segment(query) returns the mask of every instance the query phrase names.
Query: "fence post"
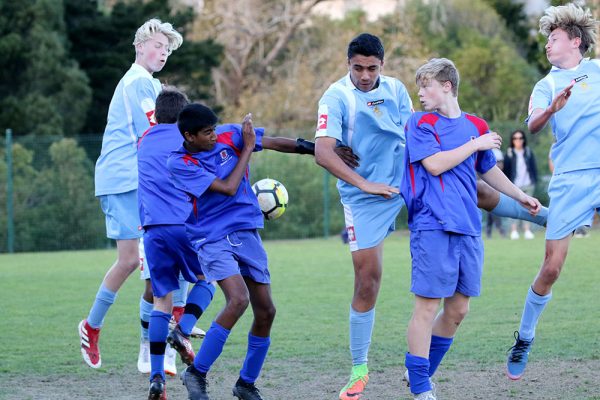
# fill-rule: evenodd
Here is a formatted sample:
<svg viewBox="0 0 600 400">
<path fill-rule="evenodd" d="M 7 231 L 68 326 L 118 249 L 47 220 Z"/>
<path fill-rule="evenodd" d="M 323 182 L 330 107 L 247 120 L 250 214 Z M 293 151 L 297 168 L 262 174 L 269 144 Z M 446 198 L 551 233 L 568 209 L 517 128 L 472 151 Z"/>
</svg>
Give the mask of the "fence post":
<svg viewBox="0 0 600 400">
<path fill-rule="evenodd" d="M 12 148 L 12 129 L 6 129 L 6 153 L 7 175 L 6 193 L 7 219 L 7 249 L 8 253 L 14 253 L 14 219 L 13 196 L 13 171 Z"/>
<path fill-rule="evenodd" d="M 323 170 L 323 227 L 324 231 L 323 232 L 325 238 L 328 238 L 330 233 L 329 218 L 329 179 L 330 175 L 329 172 L 324 169 Z"/>
</svg>

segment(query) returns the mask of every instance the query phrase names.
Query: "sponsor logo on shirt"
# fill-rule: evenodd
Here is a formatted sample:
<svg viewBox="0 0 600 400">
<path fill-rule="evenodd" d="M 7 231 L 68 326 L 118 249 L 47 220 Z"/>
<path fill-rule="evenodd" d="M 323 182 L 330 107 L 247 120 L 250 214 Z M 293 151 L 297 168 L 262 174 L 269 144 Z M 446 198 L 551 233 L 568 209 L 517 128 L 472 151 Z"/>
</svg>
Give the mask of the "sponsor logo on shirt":
<svg viewBox="0 0 600 400">
<path fill-rule="evenodd" d="M 372 106 L 376 106 L 384 103 L 384 99 L 378 99 L 380 100 L 371 101 L 367 102 L 367 106 L 371 107 Z"/>
<path fill-rule="evenodd" d="M 345 229 L 347 229 L 348 237 L 349 242 L 356 242 L 356 239 L 354 226 L 350 226 Z"/>
<path fill-rule="evenodd" d="M 327 121 L 328 117 L 327 114 L 323 114 L 319 115 L 317 127 L 318 130 L 327 129 Z"/>
</svg>

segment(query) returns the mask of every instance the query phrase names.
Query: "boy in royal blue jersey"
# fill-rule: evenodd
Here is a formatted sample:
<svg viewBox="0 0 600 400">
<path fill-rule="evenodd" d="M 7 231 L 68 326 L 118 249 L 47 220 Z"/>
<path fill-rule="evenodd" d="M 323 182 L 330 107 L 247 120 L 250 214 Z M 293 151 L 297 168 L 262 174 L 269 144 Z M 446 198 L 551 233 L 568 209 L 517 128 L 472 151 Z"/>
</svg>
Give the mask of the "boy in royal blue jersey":
<svg viewBox="0 0 600 400">
<path fill-rule="evenodd" d="M 554 169 L 548 190 L 550 199 L 546 238 L 545 256 L 540 270 L 527 293 L 519 329 L 515 334 L 515 341 L 507 361 L 507 374 L 510 379 L 517 380 L 523 375 L 534 339 L 537 322 L 546 305 L 552 297 L 552 287 L 559 277 L 566 258 L 573 232 L 581 226 L 591 225 L 594 214 L 600 206 L 600 107 L 600 60 L 583 58 L 596 42 L 598 22 L 592 15 L 591 11 L 570 3 L 562 6 L 549 7 L 540 21 L 540 32 L 549 38 L 545 47 L 547 58 L 552 67 L 548 75 L 538 82 L 533 89 L 529 108 L 528 127 L 531 133 L 537 133 L 550 123 L 555 140 L 551 150 L 551 157 Z"/>
<path fill-rule="evenodd" d="M 479 296 L 483 261 L 483 244 L 481 238 L 481 213 L 477 207 L 477 173 L 492 187 L 518 201 L 535 215 L 541 206 L 537 200 L 527 195 L 511 183 L 497 166 L 491 149 L 501 147 L 500 135 L 489 131 L 486 121 L 461 111 L 457 100 L 459 80 L 458 72 L 452 62 L 446 59 L 432 59 L 417 70 L 416 75 L 420 101 L 426 112 L 413 113 L 407 124 L 406 171 L 402 181 L 401 192 L 407 205 L 409 227 L 411 232 L 410 245 L 412 260 L 411 290 L 415 296 L 414 312 L 408 327 L 408 351 L 405 359 L 411 391 L 418 400 L 436 400 L 430 380 L 450 346 L 458 327 L 467 313 L 471 296 Z M 437 313 L 442 298 L 443 309 Z"/>
<path fill-rule="evenodd" d="M 176 125 L 178 113 L 189 103 L 184 94 L 174 89 L 164 89 L 157 98 L 155 115 L 158 124 L 146 131 L 138 143 L 138 165 L 139 175 L 138 198 L 140 219 L 144 230 L 144 246 L 154 297 L 154 308 L 150 315 L 149 330 L 151 371 L 150 376 L 150 386 L 148 399 L 166 399 L 164 362 L 167 334 L 170 343 L 181 354 L 183 362 L 190 364 L 193 360 L 194 354 L 188 338 L 195 323 L 210 303 L 216 288 L 205 280 L 195 251 L 192 247 L 186 234 L 185 222 L 192 211 L 188 196 L 174 187 L 166 164 L 170 153 L 181 145 L 181 135 Z M 172 314 L 173 300 L 173 292 L 180 288 L 179 277 L 180 273 L 188 281 L 194 283 L 187 300 L 184 313 L 175 329 L 169 335 L 169 323 Z"/>
</svg>

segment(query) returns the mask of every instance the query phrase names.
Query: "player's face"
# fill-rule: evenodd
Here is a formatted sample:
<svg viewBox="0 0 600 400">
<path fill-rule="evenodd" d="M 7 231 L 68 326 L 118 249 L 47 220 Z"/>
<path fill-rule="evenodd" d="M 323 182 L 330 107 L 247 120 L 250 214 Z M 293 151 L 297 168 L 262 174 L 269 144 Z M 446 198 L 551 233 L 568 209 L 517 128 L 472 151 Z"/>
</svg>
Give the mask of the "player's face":
<svg viewBox="0 0 600 400">
<path fill-rule="evenodd" d="M 358 89 L 364 92 L 369 92 L 376 86 L 383 66 L 383 61 L 375 56 L 369 56 L 369 57 L 358 54 L 349 59 L 348 64 L 351 81 Z"/>
<path fill-rule="evenodd" d="M 155 33 L 151 38 L 142 43 L 137 45 L 137 58 L 136 62 L 145 68 L 150 74 L 161 71 L 165 65 L 170 54 L 168 37 L 161 33 Z"/>
<path fill-rule="evenodd" d="M 553 65 L 560 67 L 575 54 L 576 56 L 580 54 L 578 48 L 581 41 L 577 38 L 569 39 L 567 32 L 559 28 L 552 31 L 545 46 L 546 53 L 548 61 Z"/>
<path fill-rule="evenodd" d="M 213 125 L 200 130 L 195 134 L 191 134 L 185 131 L 185 136 L 187 147 L 191 150 L 195 152 L 206 151 L 212 150 L 216 144 L 217 136 L 215 131 L 216 125 Z"/>
<path fill-rule="evenodd" d="M 422 106 L 425 111 L 432 111 L 436 110 L 442 106 L 446 97 L 446 93 L 447 89 L 446 86 L 450 83 L 445 83 L 443 84 L 434 79 L 427 79 L 419 82 L 419 89 L 418 94 L 420 102 Z"/>
</svg>

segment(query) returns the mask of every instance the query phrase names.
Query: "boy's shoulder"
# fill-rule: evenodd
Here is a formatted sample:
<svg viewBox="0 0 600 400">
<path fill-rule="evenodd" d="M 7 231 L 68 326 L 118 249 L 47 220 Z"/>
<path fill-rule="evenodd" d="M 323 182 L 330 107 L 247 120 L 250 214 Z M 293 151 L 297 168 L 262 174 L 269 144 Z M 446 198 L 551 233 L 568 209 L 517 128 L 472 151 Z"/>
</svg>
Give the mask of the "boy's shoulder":
<svg viewBox="0 0 600 400">
<path fill-rule="evenodd" d="M 479 133 L 479 135 L 482 135 L 489 132 L 489 126 L 485 119 L 484 119 L 473 114 L 467 113 L 463 113 L 464 118 L 471 122 L 477 129 Z"/>
</svg>

